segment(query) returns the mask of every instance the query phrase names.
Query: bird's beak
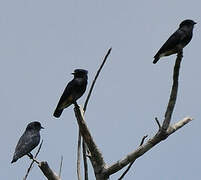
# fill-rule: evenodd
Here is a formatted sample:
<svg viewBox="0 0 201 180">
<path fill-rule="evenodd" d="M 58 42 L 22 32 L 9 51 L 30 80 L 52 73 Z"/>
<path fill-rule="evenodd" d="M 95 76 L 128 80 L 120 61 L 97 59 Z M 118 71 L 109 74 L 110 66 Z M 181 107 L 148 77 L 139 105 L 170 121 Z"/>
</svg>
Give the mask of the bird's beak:
<svg viewBox="0 0 201 180">
<path fill-rule="evenodd" d="M 41 126 L 41 129 L 45 129 L 45 128 Z"/>
<path fill-rule="evenodd" d="M 75 72 L 71 73 L 73 75 L 76 73 L 73 73 Z"/>
<path fill-rule="evenodd" d="M 194 25 L 198 23 L 196 22 L 194 22 Z"/>
</svg>

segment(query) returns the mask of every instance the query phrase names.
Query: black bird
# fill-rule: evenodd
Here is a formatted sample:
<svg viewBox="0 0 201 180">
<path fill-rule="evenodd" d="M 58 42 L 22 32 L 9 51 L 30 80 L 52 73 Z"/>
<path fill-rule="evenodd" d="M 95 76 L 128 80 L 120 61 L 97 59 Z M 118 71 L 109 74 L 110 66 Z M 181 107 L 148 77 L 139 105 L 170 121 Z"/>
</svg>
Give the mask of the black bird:
<svg viewBox="0 0 201 180">
<path fill-rule="evenodd" d="M 17 161 L 17 160 L 25 155 L 28 155 L 29 157 L 33 157 L 31 153 L 30 152 L 39 144 L 40 140 L 40 130 L 43 129 L 45 129 L 41 126 L 40 122 L 35 121 L 28 124 L 25 131 L 21 137 L 20 138 L 15 149 L 14 156 L 13 155 L 13 160 L 10 162 L 13 163 Z"/>
<path fill-rule="evenodd" d="M 182 51 L 185 46 L 191 41 L 193 35 L 193 31 L 194 25 L 197 23 L 192 20 L 191 20 L 188 19 L 181 22 L 177 31 L 175 31 L 163 45 L 159 50 L 154 57 L 154 59 L 153 63 L 155 64 L 161 57 L 166 56 L 167 56 L 178 53 L 178 52 Z"/>
<path fill-rule="evenodd" d="M 81 69 L 75 69 L 73 73 L 72 74 L 74 75 L 74 79 L 68 83 L 61 97 L 55 110 L 53 115 L 58 118 L 59 118 L 62 113 L 63 110 L 68 107 L 72 104 L 75 104 L 78 99 L 83 95 L 86 89 L 88 76 L 87 77 L 88 72 L 87 70 Z"/>
</svg>

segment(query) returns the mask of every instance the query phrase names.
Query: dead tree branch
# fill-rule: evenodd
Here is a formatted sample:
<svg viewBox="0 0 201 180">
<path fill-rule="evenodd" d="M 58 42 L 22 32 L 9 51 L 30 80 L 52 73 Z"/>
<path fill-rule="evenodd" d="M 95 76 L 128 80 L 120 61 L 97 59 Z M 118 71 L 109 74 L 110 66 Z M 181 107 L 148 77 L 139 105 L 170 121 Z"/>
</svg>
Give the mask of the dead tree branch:
<svg viewBox="0 0 201 180">
<path fill-rule="evenodd" d="M 84 110 L 85 113 L 88 103 L 90 97 L 95 84 L 98 77 L 107 59 L 112 49 L 113 48 L 110 48 L 105 56 L 103 61 L 96 74 L 91 86 L 87 97 L 85 102 L 83 110 Z"/>
<path fill-rule="evenodd" d="M 169 135 L 173 133 L 188 123 L 194 119 L 190 117 L 187 117 L 183 119 L 173 125 L 170 125 L 167 130 L 167 132 Z"/>
<path fill-rule="evenodd" d="M 48 180 L 61 180 L 59 176 L 54 172 L 52 170 L 49 166 L 47 162 L 43 161 L 38 164 L 40 165 L 38 165 L 41 170 Z"/>
<path fill-rule="evenodd" d="M 122 180 L 126 174 L 128 172 L 135 161 L 133 161 L 133 163 L 132 161 L 128 167 L 120 177 L 118 180 Z M 148 136 L 149 135 L 145 135 L 142 139 L 140 145 L 141 147 L 143 145 L 144 141 Z"/>
<path fill-rule="evenodd" d="M 154 137 L 150 139 L 143 145 L 139 147 L 133 152 L 127 155 L 127 156 L 113 164 L 106 169 L 104 173 L 109 176 L 109 175 L 113 174 L 117 172 L 127 165 L 133 161 L 134 161 L 148 151 L 155 146 L 155 145 L 164 140 L 162 135 L 158 133 L 154 136 Z M 170 135 L 179 129 L 192 120 L 192 118 L 187 117 L 185 118 L 168 128 L 167 135 L 168 136 Z"/>
<path fill-rule="evenodd" d="M 155 118 L 156 121 L 159 128 L 157 133 L 150 139 L 145 143 L 144 142 L 146 136 L 144 136 L 141 142 L 139 147 L 134 151 L 124 157 L 124 158 L 109 166 L 106 165 L 102 156 L 90 133 L 88 128 L 84 120 L 84 113 L 83 109 L 76 104 L 74 109 L 75 115 L 76 116 L 80 131 L 85 143 L 86 143 L 89 149 L 91 155 L 90 158 L 96 177 L 97 180 L 106 180 L 110 177 L 109 176 L 117 172 L 123 168 L 130 163 L 129 167 L 127 169 L 124 173 L 120 178 L 121 179 L 123 178 L 137 158 L 138 158 L 148 151 L 156 145 L 167 138 L 170 135 L 191 121 L 192 121 L 192 118 L 188 117 L 187 117 L 172 125 L 170 125 L 170 123 L 172 115 L 175 105 L 177 97 L 178 87 L 178 83 L 180 66 L 182 59 L 182 52 L 177 53 L 177 57 L 174 68 L 173 77 L 173 83 L 169 100 L 165 115 L 165 118 L 161 126 L 157 118 Z M 86 107 L 85 105 L 85 111 L 86 109 L 87 105 Z"/>
<path fill-rule="evenodd" d="M 84 167 L 84 176 L 85 178 L 83 179 L 88 180 L 88 169 L 87 160 L 86 149 L 86 145 L 83 139 L 82 144 L 83 157 Z"/>
<path fill-rule="evenodd" d="M 165 118 L 163 122 L 162 129 L 164 131 L 166 131 L 168 129 L 171 119 L 172 114 L 175 106 L 177 95 L 178 89 L 178 85 L 179 73 L 181 61 L 182 61 L 183 53 L 181 50 L 177 55 L 177 57 L 174 68 L 173 77 L 173 83 L 171 92 L 167 108 L 165 114 Z"/>
<path fill-rule="evenodd" d="M 155 136 L 143 145 L 139 147 L 133 152 L 128 155 L 124 158 L 116 163 L 115 163 L 108 168 L 107 169 L 105 173 L 108 175 L 110 175 L 118 171 L 124 167 L 129 163 L 135 161 L 135 160 L 153 147 L 160 142 L 164 140 L 171 134 L 182 127 L 186 124 L 192 120 L 192 118 L 187 117 L 171 126 L 169 126 L 170 124 L 171 119 L 172 115 L 175 105 L 177 97 L 178 87 L 178 83 L 180 66 L 182 59 L 183 56 L 182 51 L 177 54 L 177 58 L 175 63 L 173 75 L 173 83 L 171 92 L 168 104 L 165 115 L 165 119 L 164 119 L 162 127 L 161 126 L 157 118 L 155 118 L 156 121 L 158 125 L 159 129 Z"/>
<path fill-rule="evenodd" d="M 78 180 L 81 180 L 81 169 L 80 165 L 81 159 L 81 134 L 79 130 L 78 139 L 77 154 L 77 174 Z"/>
<path fill-rule="evenodd" d="M 93 81 L 88 94 L 86 100 L 84 104 L 84 112 L 85 114 L 86 110 L 88 103 L 90 97 L 95 84 L 98 77 L 108 57 L 112 49 L 113 48 L 110 48 L 104 58 L 103 61 L 96 74 Z M 88 180 L 88 170 L 86 154 L 86 146 L 84 140 L 82 144 L 83 149 L 83 153 L 84 169 L 84 174 L 85 180 Z M 80 133 L 79 131 L 78 141 L 78 147 L 77 151 L 78 151 L 77 155 L 80 156 L 80 151 L 81 153 L 80 147 L 81 149 L 81 144 L 80 145 L 79 143 L 81 143 L 81 139 Z M 77 172 L 79 172 L 78 176 L 78 180 L 82 179 L 81 178 L 80 171 L 80 161 L 78 165 L 77 163 Z M 80 159 L 78 156 L 78 160 Z"/>
<path fill-rule="evenodd" d="M 83 109 L 77 105 L 75 105 L 74 110 L 75 114 L 79 127 L 79 129 L 84 140 L 84 141 L 87 145 L 91 154 L 91 158 L 90 159 L 96 175 L 96 173 L 100 173 L 104 168 L 105 167 L 105 163 L 101 153 L 98 148 L 94 141 L 88 128 L 84 120 L 83 111 Z"/>
<path fill-rule="evenodd" d="M 61 156 L 61 159 L 59 171 L 59 178 L 61 178 L 61 174 L 63 162 L 63 156 Z"/>
<path fill-rule="evenodd" d="M 155 120 L 158 126 L 159 130 L 161 130 L 161 126 L 159 121 L 157 117 L 155 117 Z"/>
</svg>

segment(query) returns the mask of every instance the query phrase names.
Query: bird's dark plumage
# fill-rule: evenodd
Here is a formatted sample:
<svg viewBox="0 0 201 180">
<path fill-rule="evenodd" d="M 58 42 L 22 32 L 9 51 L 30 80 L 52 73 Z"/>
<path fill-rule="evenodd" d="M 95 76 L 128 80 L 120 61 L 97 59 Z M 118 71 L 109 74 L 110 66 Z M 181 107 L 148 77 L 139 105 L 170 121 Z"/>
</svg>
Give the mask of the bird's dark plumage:
<svg viewBox="0 0 201 180">
<path fill-rule="evenodd" d="M 197 23 L 192 20 L 190 20 L 188 19 L 181 22 L 179 27 L 177 31 L 175 31 L 163 45 L 159 50 L 154 57 L 154 59 L 153 63 L 155 64 L 160 58 L 164 56 L 168 56 L 179 52 L 180 51 L 190 42 L 192 38 L 194 25 Z"/>
<path fill-rule="evenodd" d="M 13 163 L 17 161 L 17 160 L 25 155 L 29 154 L 39 143 L 40 141 L 40 130 L 43 129 L 43 128 L 40 123 L 40 122 L 35 121 L 28 124 L 25 131 L 21 137 L 20 138 L 15 149 L 14 155 L 12 160 L 11 163 Z"/>
<path fill-rule="evenodd" d="M 72 74 L 74 75 L 74 79 L 68 83 L 61 97 L 55 110 L 53 115 L 58 118 L 59 118 L 62 113 L 63 110 L 68 107 L 72 104 L 76 102 L 76 100 L 77 100 L 83 95 L 85 91 L 87 86 L 87 82 L 88 76 L 87 77 L 88 72 L 87 70 L 81 69 L 76 69 Z"/>
</svg>

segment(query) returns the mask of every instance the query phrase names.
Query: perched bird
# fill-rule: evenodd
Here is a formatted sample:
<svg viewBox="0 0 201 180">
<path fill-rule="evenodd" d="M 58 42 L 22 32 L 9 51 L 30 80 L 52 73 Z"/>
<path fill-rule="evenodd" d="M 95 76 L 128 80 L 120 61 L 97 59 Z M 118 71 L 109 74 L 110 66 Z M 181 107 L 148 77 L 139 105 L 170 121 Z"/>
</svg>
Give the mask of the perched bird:
<svg viewBox="0 0 201 180">
<path fill-rule="evenodd" d="M 53 115 L 58 118 L 59 118 L 62 113 L 63 110 L 68 107 L 72 104 L 74 104 L 84 93 L 86 89 L 88 76 L 87 77 L 88 72 L 87 70 L 81 69 L 75 69 L 73 73 L 72 74 L 74 75 L 74 79 L 68 83 L 61 97 L 55 110 Z"/>
<path fill-rule="evenodd" d="M 153 63 L 155 64 L 161 57 L 166 56 L 167 56 L 178 53 L 178 52 L 182 51 L 182 50 L 191 40 L 193 35 L 193 31 L 194 25 L 197 23 L 192 20 L 187 19 L 187 20 L 182 21 L 179 26 L 179 27 L 169 38 L 163 45 L 159 50 L 154 57 L 154 59 Z"/>
<path fill-rule="evenodd" d="M 40 130 L 43 129 L 45 129 L 41 126 L 40 122 L 35 121 L 28 124 L 25 131 L 21 137 L 20 138 L 15 149 L 14 155 L 12 160 L 11 163 L 13 163 L 17 161 L 17 160 L 25 155 L 28 155 L 29 157 L 33 157 L 31 153 L 30 152 L 39 144 L 40 140 Z"/>
</svg>

